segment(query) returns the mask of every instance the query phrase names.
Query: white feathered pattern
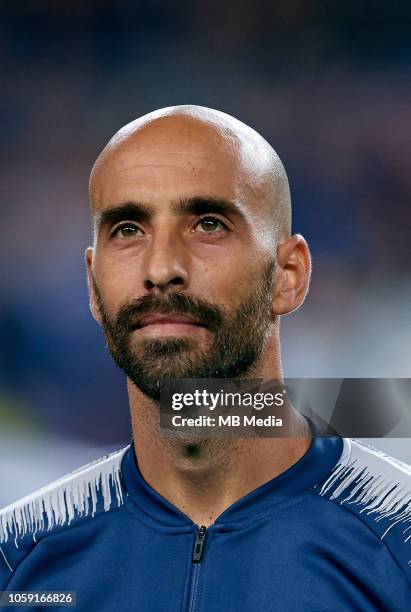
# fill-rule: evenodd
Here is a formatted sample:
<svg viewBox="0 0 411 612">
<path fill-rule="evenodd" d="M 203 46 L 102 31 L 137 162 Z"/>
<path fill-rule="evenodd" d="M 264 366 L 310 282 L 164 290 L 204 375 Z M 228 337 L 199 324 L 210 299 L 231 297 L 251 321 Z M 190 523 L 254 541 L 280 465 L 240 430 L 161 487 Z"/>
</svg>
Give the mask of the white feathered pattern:
<svg viewBox="0 0 411 612">
<path fill-rule="evenodd" d="M 34 541 L 37 531 L 44 529 L 50 530 L 56 525 L 70 524 L 74 517 L 80 515 L 95 515 L 99 495 L 103 497 L 104 511 L 108 511 L 112 506 L 111 486 L 115 491 L 117 506 L 122 505 L 123 499 L 120 468 L 122 459 L 127 447 L 86 465 L 10 505 L 0 511 L 0 544 L 6 542 L 10 535 L 14 537 L 16 545 L 18 539 L 28 533 L 32 533 Z"/>
<path fill-rule="evenodd" d="M 339 462 L 335 467 L 327 480 L 322 486 L 319 494 L 332 500 L 340 498 L 340 504 L 358 504 L 362 507 L 359 513 L 374 514 L 376 523 L 388 517 L 390 524 L 381 536 L 382 540 L 392 527 L 400 523 L 406 524 L 411 522 L 411 466 L 391 457 L 372 447 L 357 441 L 344 439 L 344 449 Z M 411 539 L 411 525 L 404 528 L 405 542 Z M 344 497 L 340 497 L 352 484 L 352 490 Z"/>
</svg>

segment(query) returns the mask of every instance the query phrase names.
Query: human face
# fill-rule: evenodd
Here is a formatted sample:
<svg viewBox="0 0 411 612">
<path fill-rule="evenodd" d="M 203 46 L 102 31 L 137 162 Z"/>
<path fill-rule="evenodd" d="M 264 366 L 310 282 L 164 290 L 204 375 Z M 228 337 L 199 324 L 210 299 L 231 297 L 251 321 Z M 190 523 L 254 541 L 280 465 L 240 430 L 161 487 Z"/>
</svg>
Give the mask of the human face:
<svg viewBox="0 0 411 612">
<path fill-rule="evenodd" d="M 256 215 L 253 197 L 259 192 L 242 174 L 236 152 L 205 130 L 187 131 L 184 125 L 177 131 L 143 133 L 106 157 L 93 184 L 96 227 L 94 253 L 90 250 L 87 257 L 93 309 L 104 329 L 108 345 L 116 362 L 145 394 L 157 400 L 161 377 L 197 377 L 240 376 L 247 372 L 261 356 L 270 331 L 274 265 L 272 252 L 267 250 L 267 235 L 261 236 L 261 213 Z"/>
</svg>

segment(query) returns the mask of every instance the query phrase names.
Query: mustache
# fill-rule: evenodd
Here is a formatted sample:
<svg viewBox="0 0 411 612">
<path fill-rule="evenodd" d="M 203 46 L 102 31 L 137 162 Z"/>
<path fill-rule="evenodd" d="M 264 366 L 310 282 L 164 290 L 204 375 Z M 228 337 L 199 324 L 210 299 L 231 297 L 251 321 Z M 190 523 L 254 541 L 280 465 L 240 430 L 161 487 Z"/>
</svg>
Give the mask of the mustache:
<svg viewBox="0 0 411 612">
<path fill-rule="evenodd" d="M 139 320 L 148 315 L 155 314 L 173 314 L 190 315 L 201 325 L 215 332 L 223 323 L 225 319 L 224 309 L 220 306 L 211 303 L 201 298 L 195 298 L 191 296 L 180 293 L 172 293 L 164 297 L 149 295 L 145 295 L 121 307 L 115 317 L 115 324 L 117 328 L 121 328 L 125 333 L 129 333 L 135 329 L 139 322 Z M 105 313 L 101 311 L 103 318 Z"/>
</svg>

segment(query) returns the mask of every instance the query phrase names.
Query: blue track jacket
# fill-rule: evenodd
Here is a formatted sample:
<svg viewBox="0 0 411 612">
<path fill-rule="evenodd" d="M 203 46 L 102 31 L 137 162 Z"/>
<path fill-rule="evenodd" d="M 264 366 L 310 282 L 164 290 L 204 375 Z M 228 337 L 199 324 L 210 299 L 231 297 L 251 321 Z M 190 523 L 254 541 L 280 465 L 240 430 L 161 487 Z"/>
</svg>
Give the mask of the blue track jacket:
<svg viewBox="0 0 411 612">
<path fill-rule="evenodd" d="M 84 467 L 0 511 L 0 591 L 77 591 L 76 612 L 249 612 L 264 611 L 295 612 L 370 611 L 411 612 L 411 467 L 359 442 L 341 438 L 314 438 L 310 448 L 297 464 L 233 504 L 207 529 L 198 526 L 149 486 L 140 474 L 132 445 Z M 20 610 L 33 610 L 33 607 L 19 606 Z"/>
</svg>

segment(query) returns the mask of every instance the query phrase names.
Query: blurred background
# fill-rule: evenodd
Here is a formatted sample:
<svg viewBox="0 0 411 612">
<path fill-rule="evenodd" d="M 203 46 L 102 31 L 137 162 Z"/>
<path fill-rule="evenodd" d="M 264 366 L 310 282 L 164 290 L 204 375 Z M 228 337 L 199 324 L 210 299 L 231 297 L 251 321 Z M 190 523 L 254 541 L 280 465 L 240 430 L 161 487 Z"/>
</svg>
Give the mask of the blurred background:
<svg viewBox="0 0 411 612">
<path fill-rule="evenodd" d="M 83 252 L 90 241 L 87 183 L 92 163 L 111 135 L 122 125 L 147 112 L 168 105 L 191 103 L 213 107 L 232 114 L 261 132 L 280 154 L 289 175 L 293 198 L 295 230 L 307 237 L 313 256 L 313 276 L 310 297 L 298 312 L 282 319 L 284 372 L 293 377 L 411 377 L 410 136 L 411 114 L 411 3 L 396 0 L 331 2 L 295 0 L 179 0 L 173 1 L 28 0 L 0 3 L 0 59 L 2 67 L 0 107 L 1 248 L 0 321 L 0 507 L 96 457 L 130 442 L 127 398 L 123 375 L 112 364 L 101 333 L 89 312 Z M 411 461 L 411 445 L 408 439 L 373 441 L 400 458 Z"/>
</svg>

